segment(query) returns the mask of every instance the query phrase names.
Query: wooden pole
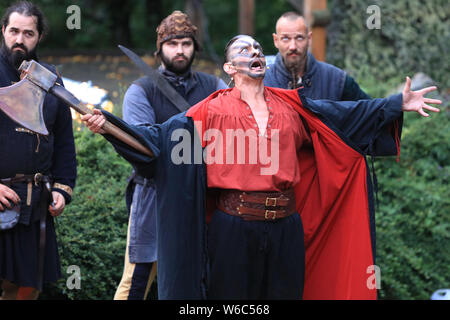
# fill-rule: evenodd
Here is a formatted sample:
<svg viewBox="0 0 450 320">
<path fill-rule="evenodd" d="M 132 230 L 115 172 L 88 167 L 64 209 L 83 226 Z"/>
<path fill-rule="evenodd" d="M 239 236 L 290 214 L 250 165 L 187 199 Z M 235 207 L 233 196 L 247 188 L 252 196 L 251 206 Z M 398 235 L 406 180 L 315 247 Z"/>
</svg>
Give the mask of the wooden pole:
<svg viewBox="0 0 450 320">
<path fill-rule="evenodd" d="M 197 27 L 197 39 L 200 45 L 202 45 L 203 44 L 204 36 L 203 16 L 202 15 L 203 8 L 202 7 L 203 5 L 202 0 L 186 0 L 185 3 L 185 12 L 188 16 L 193 24 Z"/>
<path fill-rule="evenodd" d="M 318 18 L 321 17 L 326 16 L 327 4 L 327 0 L 304 0 L 304 12 L 305 18 L 309 21 L 312 26 L 311 30 L 313 34 L 312 37 L 311 51 L 315 58 L 320 61 L 325 61 L 326 57 L 326 21 L 325 24 L 322 20 L 319 24 Z M 327 20 L 326 18 L 323 20 Z"/>
<path fill-rule="evenodd" d="M 254 36 L 254 11 L 255 5 L 254 0 L 239 0 L 239 33 L 242 34 L 248 34 L 246 35 Z"/>
</svg>

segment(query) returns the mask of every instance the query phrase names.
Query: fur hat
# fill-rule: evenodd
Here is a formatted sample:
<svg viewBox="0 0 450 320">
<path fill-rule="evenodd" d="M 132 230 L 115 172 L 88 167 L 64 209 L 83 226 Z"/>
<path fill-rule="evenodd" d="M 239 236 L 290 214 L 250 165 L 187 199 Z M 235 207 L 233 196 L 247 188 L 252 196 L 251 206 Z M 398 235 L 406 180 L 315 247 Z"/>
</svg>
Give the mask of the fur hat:
<svg viewBox="0 0 450 320">
<path fill-rule="evenodd" d="M 188 37 L 192 38 L 194 43 L 195 50 L 199 51 L 199 46 L 197 41 L 196 36 L 197 27 L 191 23 L 187 15 L 180 11 L 177 10 L 165 18 L 157 28 L 156 30 L 157 34 L 157 49 L 156 54 L 159 54 L 163 43 L 171 39 L 178 38 L 178 39 Z"/>
</svg>

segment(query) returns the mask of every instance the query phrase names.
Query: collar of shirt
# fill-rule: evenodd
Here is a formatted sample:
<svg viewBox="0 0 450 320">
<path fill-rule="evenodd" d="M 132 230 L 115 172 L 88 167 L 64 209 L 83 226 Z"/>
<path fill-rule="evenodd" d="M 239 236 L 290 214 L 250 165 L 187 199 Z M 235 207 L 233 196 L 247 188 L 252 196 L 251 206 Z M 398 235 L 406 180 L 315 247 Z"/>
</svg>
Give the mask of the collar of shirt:
<svg viewBox="0 0 450 320">
<path fill-rule="evenodd" d="M 168 70 L 161 65 L 158 69 L 159 72 L 163 75 L 164 75 L 167 80 L 177 86 L 183 85 L 187 94 L 196 84 L 196 81 L 193 73 L 190 68 L 186 73 L 180 75 Z"/>
<path fill-rule="evenodd" d="M 185 83 L 192 77 L 192 73 L 190 69 L 186 72 L 183 74 L 177 74 L 164 68 L 165 67 L 161 66 L 158 69 L 158 71 L 166 77 L 169 81 L 177 83 Z"/>
<path fill-rule="evenodd" d="M 304 74 L 302 78 L 305 79 L 311 78 L 316 71 L 316 64 L 317 60 L 314 57 L 309 51 L 307 54 L 307 58 L 306 69 Z M 281 73 L 288 81 L 292 81 L 292 76 L 285 66 L 281 56 L 280 53 L 277 53 L 276 58 L 274 65 L 278 67 Z"/>
<path fill-rule="evenodd" d="M 244 100 L 241 99 L 241 94 L 240 90 L 235 87 L 233 87 L 229 93 L 230 96 L 234 98 L 238 99 L 244 103 L 246 104 Z M 270 101 L 271 92 L 267 90 L 265 86 L 264 87 L 264 97 L 267 103 L 268 102 Z"/>
</svg>

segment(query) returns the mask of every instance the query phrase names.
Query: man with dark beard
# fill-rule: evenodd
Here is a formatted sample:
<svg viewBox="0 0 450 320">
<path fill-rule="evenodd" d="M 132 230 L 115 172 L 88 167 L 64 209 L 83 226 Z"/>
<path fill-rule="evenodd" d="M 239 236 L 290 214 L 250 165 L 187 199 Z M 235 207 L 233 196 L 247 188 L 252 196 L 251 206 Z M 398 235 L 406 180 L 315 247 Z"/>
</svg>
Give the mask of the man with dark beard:
<svg viewBox="0 0 450 320">
<path fill-rule="evenodd" d="M 269 66 L 263 83 L 267 86 L 289 89 L 293 89 L 303 87 L 303 94 L 307 97 L 313 99 L 328 99 L 338 101 L 350 101 L 370 98 L 359 86 L 352 77 L 351 77 L 342 70 L 330 64 L 317 61 L 312 54 L 308 52 L 312 34 L 304 17 L 294 12 L 287 12 L 280 17 L 276 24 L 276 33 L 273 33 L 274 46 L 279 50 L 274 64 Z"/>
<path fill-rule="evenodd" d="M 59 216 L 71 199 L 76 176 L 76 160 L 71 116 L 69 108 L 52 95 L 46 95 L 43 106 L 44 120 L 49 134 L 44 136 L 23 128 L 0 111 L 0 280 L 2 280 L 2 295 L 0 299 L 37 299 L 44 283 L 57 281 L 61 274 L 53 217 Z M 9 86 L 20 80 L 18 69 L 22 61 L 32 59 L 37 60 L 36 48 L 45 33 L 45 19 L 40 9 L 31 3 L 24 1 L 13 4 L 7 9 L 2 19 L 2 46 L 0 50 L 0 87 Z M 19 218 L 13 223 L 4 226 L 2 214 L 6 216 L 12 209 L 19 213 Z M 55 67 L 42 63 L 47 68 L 55 72 Z M 57 81 L 62 84 L 61 79 Z"/>
<path fill-rule="evenodd" d="M 156 229 L 156 193 L 153 179 L 146 179 L 133 173 L 127 189 L 127 204 L 131 204 L 130 209 L 129 226 L 123 276 L 115 295 L 114 300 L 127 300 L 145 299 L 154 277 L 157 252 Z M 227 88 L 226 84 L 220 79 L 214 76 L 192 71 L 191 66 L 199 46 L 196 39 L 196 28 L 185 14 L 179 11 L 175 11 L 163 20 L 157 29 L 157 50 L 156 55 L 161 61 L 161 65 L 158 70 L 176 90 L 191 106 L 202 100 L 217 90 Z M 149 77 L 144 77 L 131 84 L 124 97 L 123 112 L 124 121 L 139 126 L 150 126 L 155 124 L 162 123 L 181 111 L 170 102 Z"/>
<path fill-rule="evenodd" d="M 12 26 L 8 30 L 12 37 L 7 37 L 8 41 L 8 45 L 6 44 L 5 35 L 2 39 L 2 53 L 7 59 L 11 65 L 18 69 L 21 63 L 25 60 L 37 60 L 36 52 L 37 46 L 32 47 L 36 39 L 33 29 L 26 30 L 23 35 L 20 34 L 16 27 Z M 17 12 L 14 12 L 12 18 L 16 20 L 21 18 Z M 2 33 L 4 34 L 6 30 L 5 27 L 2 27 Z M 38 37 L 38 42 L 42 39 L 42 35 Z M 40 35 L 43 31 L 43 28 L 41 31 L 37 30 Z M 42 28 L 45 26 L 40 26 Z M 17 37 L 13 36 L 17 35 Z"/>
</svg>

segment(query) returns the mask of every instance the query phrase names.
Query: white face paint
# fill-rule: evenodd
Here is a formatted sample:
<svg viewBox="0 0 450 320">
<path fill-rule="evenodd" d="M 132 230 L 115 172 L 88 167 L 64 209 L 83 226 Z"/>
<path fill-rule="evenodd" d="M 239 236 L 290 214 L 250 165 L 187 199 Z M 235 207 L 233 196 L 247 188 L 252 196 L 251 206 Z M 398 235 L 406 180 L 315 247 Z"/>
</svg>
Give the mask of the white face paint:
<svg viewBox="0 0 450 320">
<path fill-rule="evenodd" d="M 253 78 L 264 78 L 266 69 L 266 62 L 264 54 L 262 52 L 262 48 L 260 44 L 250 36 L 241 36 L 231 45 L 228 51 L 229 52 L 228 56 L 230 61 L 232 65 L 236 67 L 236 71 L 247 75 Z"/>
</svg>

